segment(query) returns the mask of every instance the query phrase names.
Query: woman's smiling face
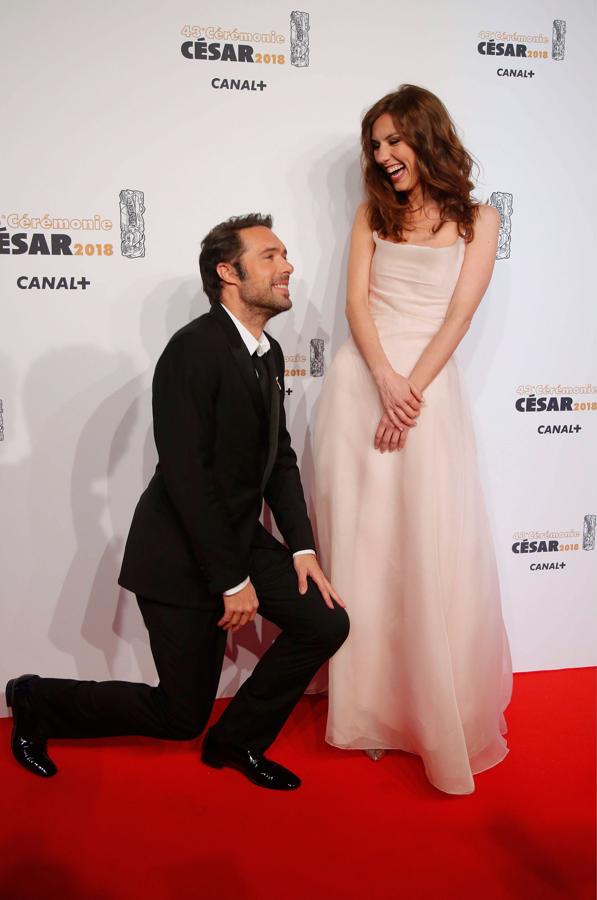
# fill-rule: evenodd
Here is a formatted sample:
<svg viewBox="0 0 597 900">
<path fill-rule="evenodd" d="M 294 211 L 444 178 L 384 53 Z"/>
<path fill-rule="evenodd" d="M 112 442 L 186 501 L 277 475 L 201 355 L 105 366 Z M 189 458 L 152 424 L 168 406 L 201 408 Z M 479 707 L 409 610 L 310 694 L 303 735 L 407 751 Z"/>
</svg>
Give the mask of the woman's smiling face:
<svg viewBox="0 0 597 900">
<path fill-rule="evenodd" d="M 375 161 L 385 172 L 388 179 L 396 191 L 405 192 L 411 191 L 419 182 L 419 175 L 415 152 L 406 142 L 401 139 L 400 134 L 392 118 L 388 113 L 384 113 L 374 122 L 371 133 L 371 143 Z"/>
</svg>

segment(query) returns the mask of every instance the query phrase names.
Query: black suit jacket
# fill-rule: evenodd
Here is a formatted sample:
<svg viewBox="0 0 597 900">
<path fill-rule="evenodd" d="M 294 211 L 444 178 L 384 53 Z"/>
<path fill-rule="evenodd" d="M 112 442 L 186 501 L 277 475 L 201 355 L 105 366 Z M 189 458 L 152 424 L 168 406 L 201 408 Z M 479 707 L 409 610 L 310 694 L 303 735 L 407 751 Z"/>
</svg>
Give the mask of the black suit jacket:
<svg viewBox="0 0 597 900">
<path fill-rule="evenodd" d="M 192 321 L 171 338 L 156 366 L 153 382 L 153 424 L 159 460 L 154 476 L 137 504 L 125 549 L 119 584 L 137 594 L 174 605 L 211 607 L 221 599 L 221 593 L 241 582 L 249 573 L 250 548 L 263 532 L 257 527 L 264 497 L 291 551 L 315 547 L 295 456 L 286 426 L 284 410 L 284 358 L 279 344 L 268 334 L 271 349 L 267 356 L 271 387 L 271 407 L 268 415 L 250 355 L 228 313 L 216 303 L 210 312 Z"/>
</svg>

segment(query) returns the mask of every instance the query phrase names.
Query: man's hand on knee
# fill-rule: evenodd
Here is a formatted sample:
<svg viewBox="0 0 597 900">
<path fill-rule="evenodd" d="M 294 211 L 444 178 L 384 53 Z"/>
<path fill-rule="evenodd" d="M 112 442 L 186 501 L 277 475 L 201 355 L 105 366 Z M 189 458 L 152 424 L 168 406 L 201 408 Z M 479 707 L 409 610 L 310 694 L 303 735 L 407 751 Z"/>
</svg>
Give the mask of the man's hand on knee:
<svg viewBox="0 0 597 900">
<path fill-rule="evenodd" d="M 298 586 L 300 594 L 305 594 L 308 588 L 307 578 L 310 577 L 319 589 L 327 606 L 332 609 L 334 608 L 334 600 L 340 607 L 346 608 L 344 603 L 324 574 L 320 567 L 316 556 L 312 554 L 296 555 L 293 560 L 295 570 L 298 577 Z"/>
<path fill-rule="evenodd" d="M 236 593 L 232 595 L 223 595 L 223 599 L 225 611 L 224 614 L 217 624 L 226 631 L 234 632 L 238 631 L 241 627 L 255 619 L 259 604 L 255 590 L 250 580 L 246 586 Z"/>
</svg>

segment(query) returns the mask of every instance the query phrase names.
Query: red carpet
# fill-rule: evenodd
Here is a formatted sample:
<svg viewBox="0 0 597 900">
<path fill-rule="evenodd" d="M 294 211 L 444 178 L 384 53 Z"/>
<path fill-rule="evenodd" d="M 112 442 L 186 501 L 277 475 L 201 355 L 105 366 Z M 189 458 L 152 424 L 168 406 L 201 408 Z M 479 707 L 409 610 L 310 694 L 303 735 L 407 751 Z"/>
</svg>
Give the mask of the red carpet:
<svg viewBox="0 0 597 900">
<path fill-rule="evenodd" d="M 3 814 L 1 820 L 0 897 L 4 900 L 186 900 L 274 900 L 357 898 L 364 900 L 454 898 L 460 900 L 577 900 L 595 898 L 595 670 L 585 669 L 518 675 L 508 716 L 511 753 L 501 765 L 477 777 L 477 793 L 467 797 L 444 796 L 428 785 L 418 759 L 395 753 L 374 764 L 360 753 L 335 751 L 324 744 L 325 698 L 304 698 L 270 754 L 302 775 L 304 786 L 293 794 L 275 794 L 255 788 L 234 772 L 210 770 L 198 763 L 198 742 L 180 744 L 139 739 L 53 743 L 51 752 L 61 771 L 47 783 L 28 774 L 13 763 L 8 747 L 10 720 L 0 721 Z"/>
</svg>

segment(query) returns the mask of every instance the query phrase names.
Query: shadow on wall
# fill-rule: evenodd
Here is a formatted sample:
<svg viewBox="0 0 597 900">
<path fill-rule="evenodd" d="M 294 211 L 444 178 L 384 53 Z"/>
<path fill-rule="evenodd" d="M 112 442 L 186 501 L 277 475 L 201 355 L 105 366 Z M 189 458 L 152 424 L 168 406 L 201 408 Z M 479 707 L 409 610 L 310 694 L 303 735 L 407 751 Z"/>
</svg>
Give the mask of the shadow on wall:
<svg viewBox="0 0 597 900">
<path fill-rule="evenodd" d="M 112 355 L 94 345 L 66 347 L 44 354 L 30 367 L 23 389 L 24 408 L 31 440 L 32 454 L 29 464 L 29 504 L 32 536 L 31 544 L 35 551 L 31 583 L 32 605 L 36 595 L 43 596 L 43 602 L 53 606 L 52 589 L 61 584 L 49 633 L 53 645 L 74 658 L 78 673 L 90 677 L 108 673 L 118 640 L 110 629 L 121 541 L 111 537 L 108 496 L 106 480 L 113 427 L 125 390 L 121 384 L 134 373 L 131 359 L 124 355 Z M 58 527 L 74 532 L 75 554 L 65 574 L 56 570 L 52 545 L 59 547 L 60 538 L 52 533 Z M 96 608 L 94 634 L 85 628 L 86 605 Z M 44 404 L 49 391 L 60 401 L 50 417 L 45 414 Z M 70 521 L 67 517 L 66 498 L 55 495 L 67 482 L 70 473 Z M 127 449 L 124 443 L 114 465 L 119 464 Z"/>
<path fill-rule="evenodd" d="M 329 368 L 337 350 L 349 334 L 345 316 L 346 280 L 351 226 L 356 209 L 362 198 L 358 141 L 345 138 L 323 153 L 319 147 L 316 156 L 311 153 L 300 158 L 292 168 L 298 184 L 303 172 L 304 194 L 312 208 L 307 217 L 313 221 L 312 230 L 304 239 L 321 249 L 310 289 L 299 271 L 292 279 L 293 312 L 282 319 L 276 333 L 285 353 L 293 354 L 300 345 L 308 353 L 311 338 L 322 338 L 325 343 L 325 369 Z M 312 431 L 317 411 L 317 399 L 322 382 L 322 378 L 308 378 L 303 382 L 290 385 L 297 392 L 286 405 L 289 428 L 293 436 L 293 444 L 299 458 L 302 477 L 311 517 L 313 513 L 311 501 L 314 479 L 312 444 Z"/>
<path fill-rule="evenodd" d="M 136 374 L 131 359 L 124 354 L 111 354 L 95 345 L 67 347 L 45 354 L 31 366 L 23 387 L 24 410 L 33 450 L 29 462 L 28 509 L 32 532 L 31 545 L 36 549 L 30 579 L 32 602 L 46 591 L 43 602 L 52 603 L 52 596 L 47 596 L 48 585 L 61 583 L 49 634 L 52 644 L 74 659 L 77 672 L 82 677 L 110 677 L 128 655 L 130 664 L 135 662 L 147 680 L 156 678 L 146 633 L 134 599 L 118 588 L 117 579 L 126 535 L 137 497 L 149 479 L 156 460 L 150 428 L 150 381 L 156 359 L 170 334 L 199 313 L 197 281 L 172 281 L 163 283 L 144 301 L 141 317 L 141 335 L 151 363 L 146 371 Z M 52 551 L 52 536 L 57 528 L 72 527 L 77 548 L 65 575 L 56 571 Z M 56 520 L 56 511 L 65 505 L 64 497 L 55 495 L 70 475 L 71 522 Z M 50 392 L 56 407 L 49 417 L 45 405 Z M 67 454 L 71 447 L 75 449 L 72 459 Z"/>
</svg>

